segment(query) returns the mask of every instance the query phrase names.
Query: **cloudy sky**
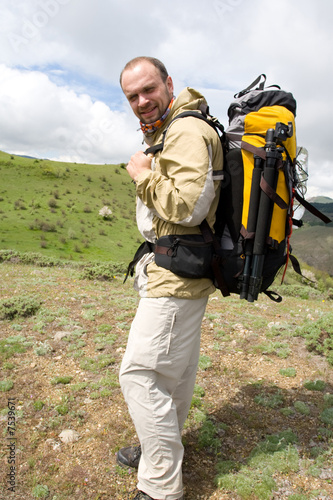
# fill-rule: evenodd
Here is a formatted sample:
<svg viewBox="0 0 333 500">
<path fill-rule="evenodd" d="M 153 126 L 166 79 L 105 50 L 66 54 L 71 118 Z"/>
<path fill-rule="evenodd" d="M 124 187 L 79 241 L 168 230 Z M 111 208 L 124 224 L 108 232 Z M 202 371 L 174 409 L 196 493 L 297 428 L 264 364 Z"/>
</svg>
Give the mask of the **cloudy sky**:
<svg viewBox="0 0 333 500">
<path fill-rule="evenodd" d="M 142 136 L 137 122 L 119 88 L 119 74 L 127 60 L 139 55 L 150 55 L 162 59 L 174 80 L 176 94 L 186 86 L 197 88 L 206 96 L 211 110 L 226 127 L 228 106 L 236 92 L 244 88 L 263 72 L 267 75 L 267 84 L 278 84 L 285 90 L 292 92 L 297 101 L 297 142 L 309 150 L 309 169 L 308 196 L 325 195 L 333 197 L 333 155 L 332 151 L 333 77 L 332 53 L 333 45 L 333 2 L 329 0 L 281 0 L 277 2 L 265 0 L 140 0 L 0 0 L 0 149 L 6 152 L 59 160 L 92 163 L 112 163 L 127 162 L 131 154 L 142 147 Z"/>
</svg>

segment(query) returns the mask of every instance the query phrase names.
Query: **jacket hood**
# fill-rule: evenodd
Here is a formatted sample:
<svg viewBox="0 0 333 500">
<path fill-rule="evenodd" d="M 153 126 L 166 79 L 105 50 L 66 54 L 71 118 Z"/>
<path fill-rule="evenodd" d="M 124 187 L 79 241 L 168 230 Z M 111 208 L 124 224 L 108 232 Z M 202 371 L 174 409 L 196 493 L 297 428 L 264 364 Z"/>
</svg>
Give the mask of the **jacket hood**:
<svg viewBox="0 0 333 500">
<path fill-rule="evenodd" d="M 170 114 L 174 116 L 184 111 L 191 110 L 198 110 L 201 104 L 207 104 L 206 100 L 202 94 L 196 90 L 190 87 L 186 87 L 185 89 L 181 91 L 181 92 L 176 99 L 174 103 Z"/>
<path fill-rule="evenodd" d="M 145 135 L 144 138 L 145 142 L 150 146 L 154 144 L 158 140 L 162 133 L 162 132 L 169 124 L 175 116 L 185 111 L 194 110 L 199 110 L 201 104 L 207 104 L 206 100 L 202 94 L 196 90 L 190 87 L 187 87 L 181 91 L 175 100 L 172 106 L 171 111 L 167 117 L 161 129 L 157 130 L 154 134 L 150 135 Z"/>
</svg>

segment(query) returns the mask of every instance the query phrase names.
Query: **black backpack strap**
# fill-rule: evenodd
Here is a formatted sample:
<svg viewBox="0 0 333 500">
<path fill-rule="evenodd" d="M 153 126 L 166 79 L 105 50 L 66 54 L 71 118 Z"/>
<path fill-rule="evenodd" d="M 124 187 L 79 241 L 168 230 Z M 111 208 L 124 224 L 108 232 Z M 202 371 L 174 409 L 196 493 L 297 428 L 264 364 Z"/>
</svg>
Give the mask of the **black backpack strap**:
<svg viewBox="0 0 333 500">
<path fill-rule="evenodd" d="M 326 215 L 321 212 L 315 207 L 310 203 L 307 201 L 295 191 L 294 195 L 296 199 L 300 204 L 304 206 L 304 208 L 311 212 L 314 215 L 320 219 L 326 224 L 330 223 L 333 221 L 326 216 Z"/>
<path fill-rule="evenodd" d="M 133 277 L 134 271 L 134 269 L 136 265 L 145 254 L 154 252 L 154 249 L 155 245 L 147 241 L 145 241 L 140 245 L 135 254 L 132 261 L 129 263 L 125 278 L 123 282 L 124 283 L 125 283 L 129 275 Z"/>
<path fill-rule="evenodd" d="M 266 80 L 266 76 L 265 74 L 261 74 L 247 87 L 241 91 L 235 94 L 234 97 L 237 98 L 241 97 L 257 86 L 258 91 L 259 90 L 263 90 L 265 85 Z"/>
<path fill-rule="evenodd" d="M 273 301 L 277 303 L 283 302 L 282 301 L 282 296 L 280 296 L 277 292 L 269 290 L 266 290 L 262 292 L 267 296 Z"/>
<path fill-rule="evenodd" d="M 151 153 L 155 155 L 157 152 L 162 151 L 164 147 L 165 137 L 167 132 L 169 128 L 173 122 L 180 118 L 190 117 L 194 117 L 202 120 L 213 128 L 219 136 L 221 141 L 224 136 L 224 126 L 214 117 L 209 114 L 209 110 L 208 106 L 203 104 L 200 108 L 200 111 L 185 111 L 179 114 L 172 119 L 168 126 L 163 133 L 162 142 L 156 145 L 151 146 L 145 150 L 145 154 L 147 155 Z M 222 175 L 220 171 L 214 175 Z"/>
<path fill-rule="evenodd" d="M 162 150 L 164 146 L 164 136 L 163 138 L 163 142 L 162 142 L 158 144 L 147 148 L 144 152 L 146 155 L 151 154 L 155 155 L 157 152 Z"/>
<path fill-rule="evenodd" d="M 217 288 L 221 290 L 222 295 L 225 297 L 231 295 L 223 277 L 220 266 L 221 264 L 221 258 L 219 254 L 220 252 L 220 246 L 206 219 L 204 219 L 199 226 L 204 239 L 206 243 L 212 243 L 214 250 L 211 264 L 214 276 L 217 284 Z"/>
</svg>

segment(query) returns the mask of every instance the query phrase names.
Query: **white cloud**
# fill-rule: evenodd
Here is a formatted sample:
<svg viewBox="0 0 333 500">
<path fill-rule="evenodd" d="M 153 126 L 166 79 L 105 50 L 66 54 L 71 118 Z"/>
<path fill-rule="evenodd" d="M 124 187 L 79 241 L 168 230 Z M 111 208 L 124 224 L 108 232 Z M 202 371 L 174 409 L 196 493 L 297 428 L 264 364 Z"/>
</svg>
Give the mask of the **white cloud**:
<svg viewBox="0 0 333 500">
<path fill-rule="evenodd" d="M 309 189 L 333 196 L 332 164 L 330 148 L 333 72 L 330 62 L 333 37 L 331 26 L 333 7 L 331 0 L 281 0 L 277 3 L 264 0 L 170 0 L 166 3 L 131 0 L 120 2 L 116 0 L 1 0 L 0 34 L 0 66 L 1 148 L 11 152 L 23 152 L 39 156 L 48 155 L 75 161 L 98 162 L 125 161 L 133 151 L 142 147 L 140 133 L 136 132 L 138 126 L 120 92 L 118 81 L 120 70 L 131 57 L 144 54 L 161 57 L 174 79 L 177 93 L 186 85 L 196 87 L 206 95 L 212 111 L 227 125 L 227 109 L 234 93 L 242 89 L 261 73 L 267 73 L 268 84 L 276 83 L 294 94 L 298 104 L 297 133 L 299 142 L 309 150 L 310 166 Z"/>
<path fill-rule="evenodd" d="M 0 147 L 10 152 L 22 153 L 66 161 L 82 161 L 90 163 L 99 163 L 127 161 L 130 148 L 137 149 L 141 137 L 135 132 L 136 122 L 127 108 L 121 111 L 112 111 L 105 103 L 98 101 L 93 102 L 91 98 L 85 94 L 78 95 L 70 89 L 58 86 L 51 82 L 47 76 L 40 72 L 12 69 L 0 65 L 0 114 L 2 118 L 0 125 Z"/>
</svg>

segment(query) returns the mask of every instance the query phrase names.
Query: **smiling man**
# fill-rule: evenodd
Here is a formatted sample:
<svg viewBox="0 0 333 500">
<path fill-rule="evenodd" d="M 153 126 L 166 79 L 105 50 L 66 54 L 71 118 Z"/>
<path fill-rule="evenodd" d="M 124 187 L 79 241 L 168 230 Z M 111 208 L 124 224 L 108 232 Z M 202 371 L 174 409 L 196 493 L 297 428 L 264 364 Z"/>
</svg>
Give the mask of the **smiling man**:
<svg viewBox="0 0 333 500">
<path fill-rule="evenodd" d="M 215 290 L 212 280 L 183 278 L 155 264 L 154 244 L 160 236 L 172 234 L 200 234 L 199 224 L 205 219 L 213 227 L 218 199 L 219 181 L 214 179 L 214 171 L 220 170 L 223 160 L 221 143 L 217 133 L 205 122 L 193 116 L 174 120 L 180 113 L 190 110 L 199 110 L 206 102 L 203 96 L 193 88 L 186 88 L 175 99 L 173 82 L 162 62 L 151 57 L 138 57 L 128 62 L 120 76 L 121 87 L 134 113 L 139 119 L 145 142 L 149 147 L 160 143 L 165 132 L 164 148 L 154 156 L 139 151 L 132 156 L 127 166 L 128 173 L 135 182 L 137 198 L 137 221 L 139 230 L 150 246 L 151 251 L 144 254 L 137 264 L 134 285 L 141 297 L 138 309 L 132 324 L 120 372 L 121 387 L 141 445 L 120 449 L 117 456 L 118 464 L 138 468 L 138 490 L 134 500 L 179 500 L 183 498 L 182 470 L 183 450 L 181 434 L 191 403 L 199 356 L 201 324 L 209 294 Z"/>
<path fill-rule="evenodd" d="M 123 70 L 121 78 L 121 84 L 126 97 L 130 104 L 135 115 L 140 119 L 143 124 L 148 124 L 156 121 L 161 118 L 173 99 L 173 83 L 171 77 L 164 71 L 163 66 L 155 66 L 148 61 L 142 59 L 139 65 L 134 60 Z"/>
</svg>

